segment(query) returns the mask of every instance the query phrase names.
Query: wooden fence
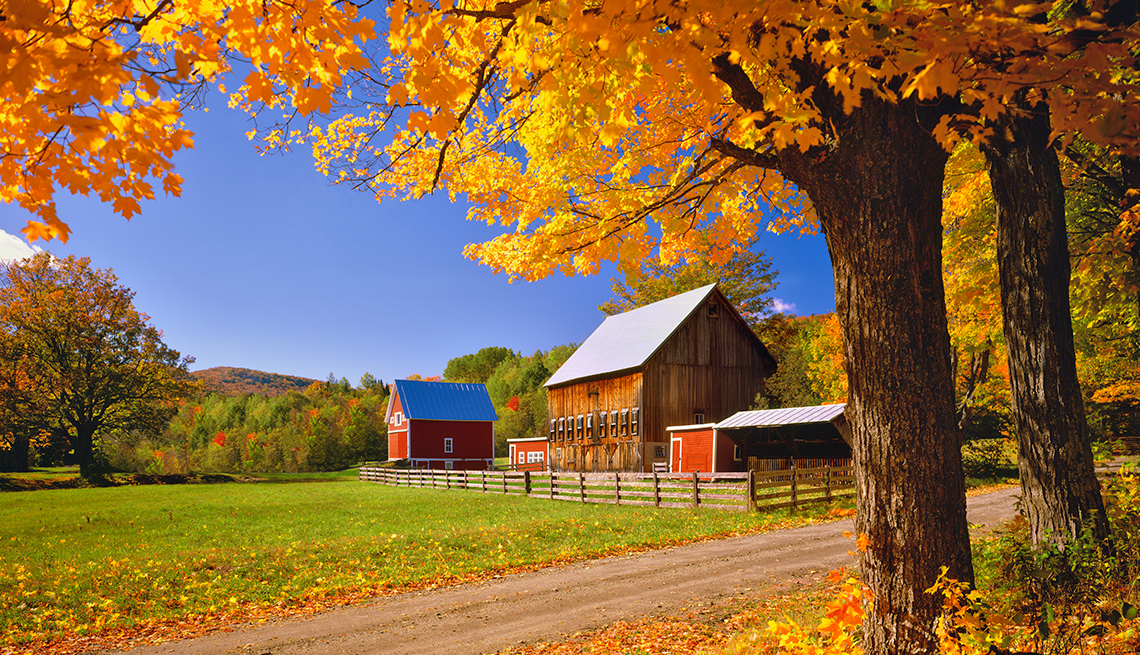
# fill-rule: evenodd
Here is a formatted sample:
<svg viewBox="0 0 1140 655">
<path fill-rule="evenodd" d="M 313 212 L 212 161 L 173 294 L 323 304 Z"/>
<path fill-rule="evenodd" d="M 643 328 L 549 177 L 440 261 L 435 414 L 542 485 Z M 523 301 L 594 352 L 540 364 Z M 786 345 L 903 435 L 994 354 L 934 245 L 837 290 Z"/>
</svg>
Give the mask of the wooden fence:
<svg viewBox="0 0 1140 655">
<path fill-rule="evenodd" d="M 360 467 L 359 480 L 389 485 L 479 491 L 485 493 L 515 494 L 572 502 L 621 504 L 679 508 L 702 507 L 742 511 L 793 507 L 854 496 L 853 468 L 841 467 L 794 468 L 789 470 L 739 473 L 596 473 L 509 471 L 472 471 Z"/>
</svg>

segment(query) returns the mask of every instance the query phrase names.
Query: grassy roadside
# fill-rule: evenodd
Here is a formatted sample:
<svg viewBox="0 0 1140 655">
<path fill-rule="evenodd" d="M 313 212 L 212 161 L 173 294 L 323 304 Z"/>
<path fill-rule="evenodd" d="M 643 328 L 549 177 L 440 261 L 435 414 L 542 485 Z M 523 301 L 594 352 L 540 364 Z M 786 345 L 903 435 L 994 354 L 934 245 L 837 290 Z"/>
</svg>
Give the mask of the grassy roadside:
<svg viewBox="0 0 1140 655">
<path fill-rule="evenodd" d="M 148 486 L 59 490 L 4 494 L 0 517 L 0 622 L 5 652 L 58 652 L 87 649 L 98 643 L 117 644 L 141 636 L 181 636 L 215 628 L 227 622 L 303 612 L 403 589 L 446 584 L 504 572 L 739 533 L 753 532 L 825 520 L 829 508 L 761 514 L 585 505 L 471 492 L 408 489 L 361 483 L 329 484 L 316 480 L 302 483 Z"/>
</svg>

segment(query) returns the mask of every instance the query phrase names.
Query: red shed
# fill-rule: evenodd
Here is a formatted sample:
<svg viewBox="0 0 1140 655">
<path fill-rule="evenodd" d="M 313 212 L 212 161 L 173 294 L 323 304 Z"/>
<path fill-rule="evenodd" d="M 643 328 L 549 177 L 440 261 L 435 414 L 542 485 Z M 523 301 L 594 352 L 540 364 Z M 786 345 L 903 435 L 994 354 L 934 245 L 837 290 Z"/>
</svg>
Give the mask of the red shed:
<svg viewBox="0 0 1140 655">
<path fill-rule="evenodd" d="M 413 467 L 422 468 L 482 470 L 490 469 L 494 462 L 494 426 L 497 416 L 485 386 L 481 384 L 396 380 L 388 406 L 387 415 L 390 460 L 409 459 Z"/>
<path fill-rule="evenodd" d="M 673 426 L 666 428 L 670 436 L 670 472 L 729 472 L 739 470 L 741 459 L 740 449 L 728 435 L 716 429 L 716 424 L 708 423 L 699 425 Z"/>
<path fill-rule="evenodd" d="M 544 437 L 531 438 L 508 439 L 510 469 L 515 470 L 523 470 L 539 471 L 547 469 L 548 439 Z"/>
</svg>

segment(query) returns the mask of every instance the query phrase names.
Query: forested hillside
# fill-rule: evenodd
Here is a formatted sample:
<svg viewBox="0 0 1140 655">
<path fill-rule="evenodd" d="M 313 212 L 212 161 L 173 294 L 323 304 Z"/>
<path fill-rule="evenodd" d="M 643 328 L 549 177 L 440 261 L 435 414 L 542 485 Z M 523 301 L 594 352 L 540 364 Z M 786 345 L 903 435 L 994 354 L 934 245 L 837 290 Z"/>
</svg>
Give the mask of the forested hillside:
<svg viewBox="0 0 1140 655">
<path fill-rule="evenodd" d="M 205 391 L 227 396 L 255 393 L 278 397 L 291 391 L 301 392 L 317 380 L 302 377 L 270 373 L 244 368 L 220 366 L 191 372 L 192 376 L 204 382 Z"/>
<path fill-rule="evenodd" d="M 384 419 L 389 394 L 383 384 L 366 373 L 356 389 L 346 380 L 312 383 L 302 391 L 291 391 L 274 397 L 263 393 L 234 396 L 209 393 L 181 404 L 179 411 L 159 436 L 120 433 L 107 442 L 106 455 L 115 468 L 162 473 L 198 471 L 245 472 L 287 472 L 340 470 L 360 461 L 387 459 L 387 431 Z"/>
</svg>

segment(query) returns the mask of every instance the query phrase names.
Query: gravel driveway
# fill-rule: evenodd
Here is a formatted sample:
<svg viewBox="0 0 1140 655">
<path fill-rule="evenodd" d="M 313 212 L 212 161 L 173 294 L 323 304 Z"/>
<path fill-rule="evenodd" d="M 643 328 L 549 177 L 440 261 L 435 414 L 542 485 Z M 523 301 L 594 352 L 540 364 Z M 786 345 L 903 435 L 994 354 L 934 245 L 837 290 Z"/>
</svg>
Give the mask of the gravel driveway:
<svg viewBox="0 0 1140 655">
<path fill-rule="evenodd" d="M 402 594 L 308 618 L 289 620 L 128 651 L 130 655 L 200 655 L 230 653 L 262 655 L 436 654 L 440 655 L 490 653 L 521 643 L 556 639 L 559 635 L 597 628 L 621 620 L 657 614 L 671 615 L 688 606 L 783 583 L 814 579 L 835 567 L 854 565 L 853 542 L 842 534 L 853 528 L 850 519 L 826 524 L 725 539 L 506 576 L 489 581 L 427 591 Z M 1013 516 L 1016 488 L 976 496 L 968 500 L 968 520 L 980 528 L 991 527 Z"/>
</svg>

